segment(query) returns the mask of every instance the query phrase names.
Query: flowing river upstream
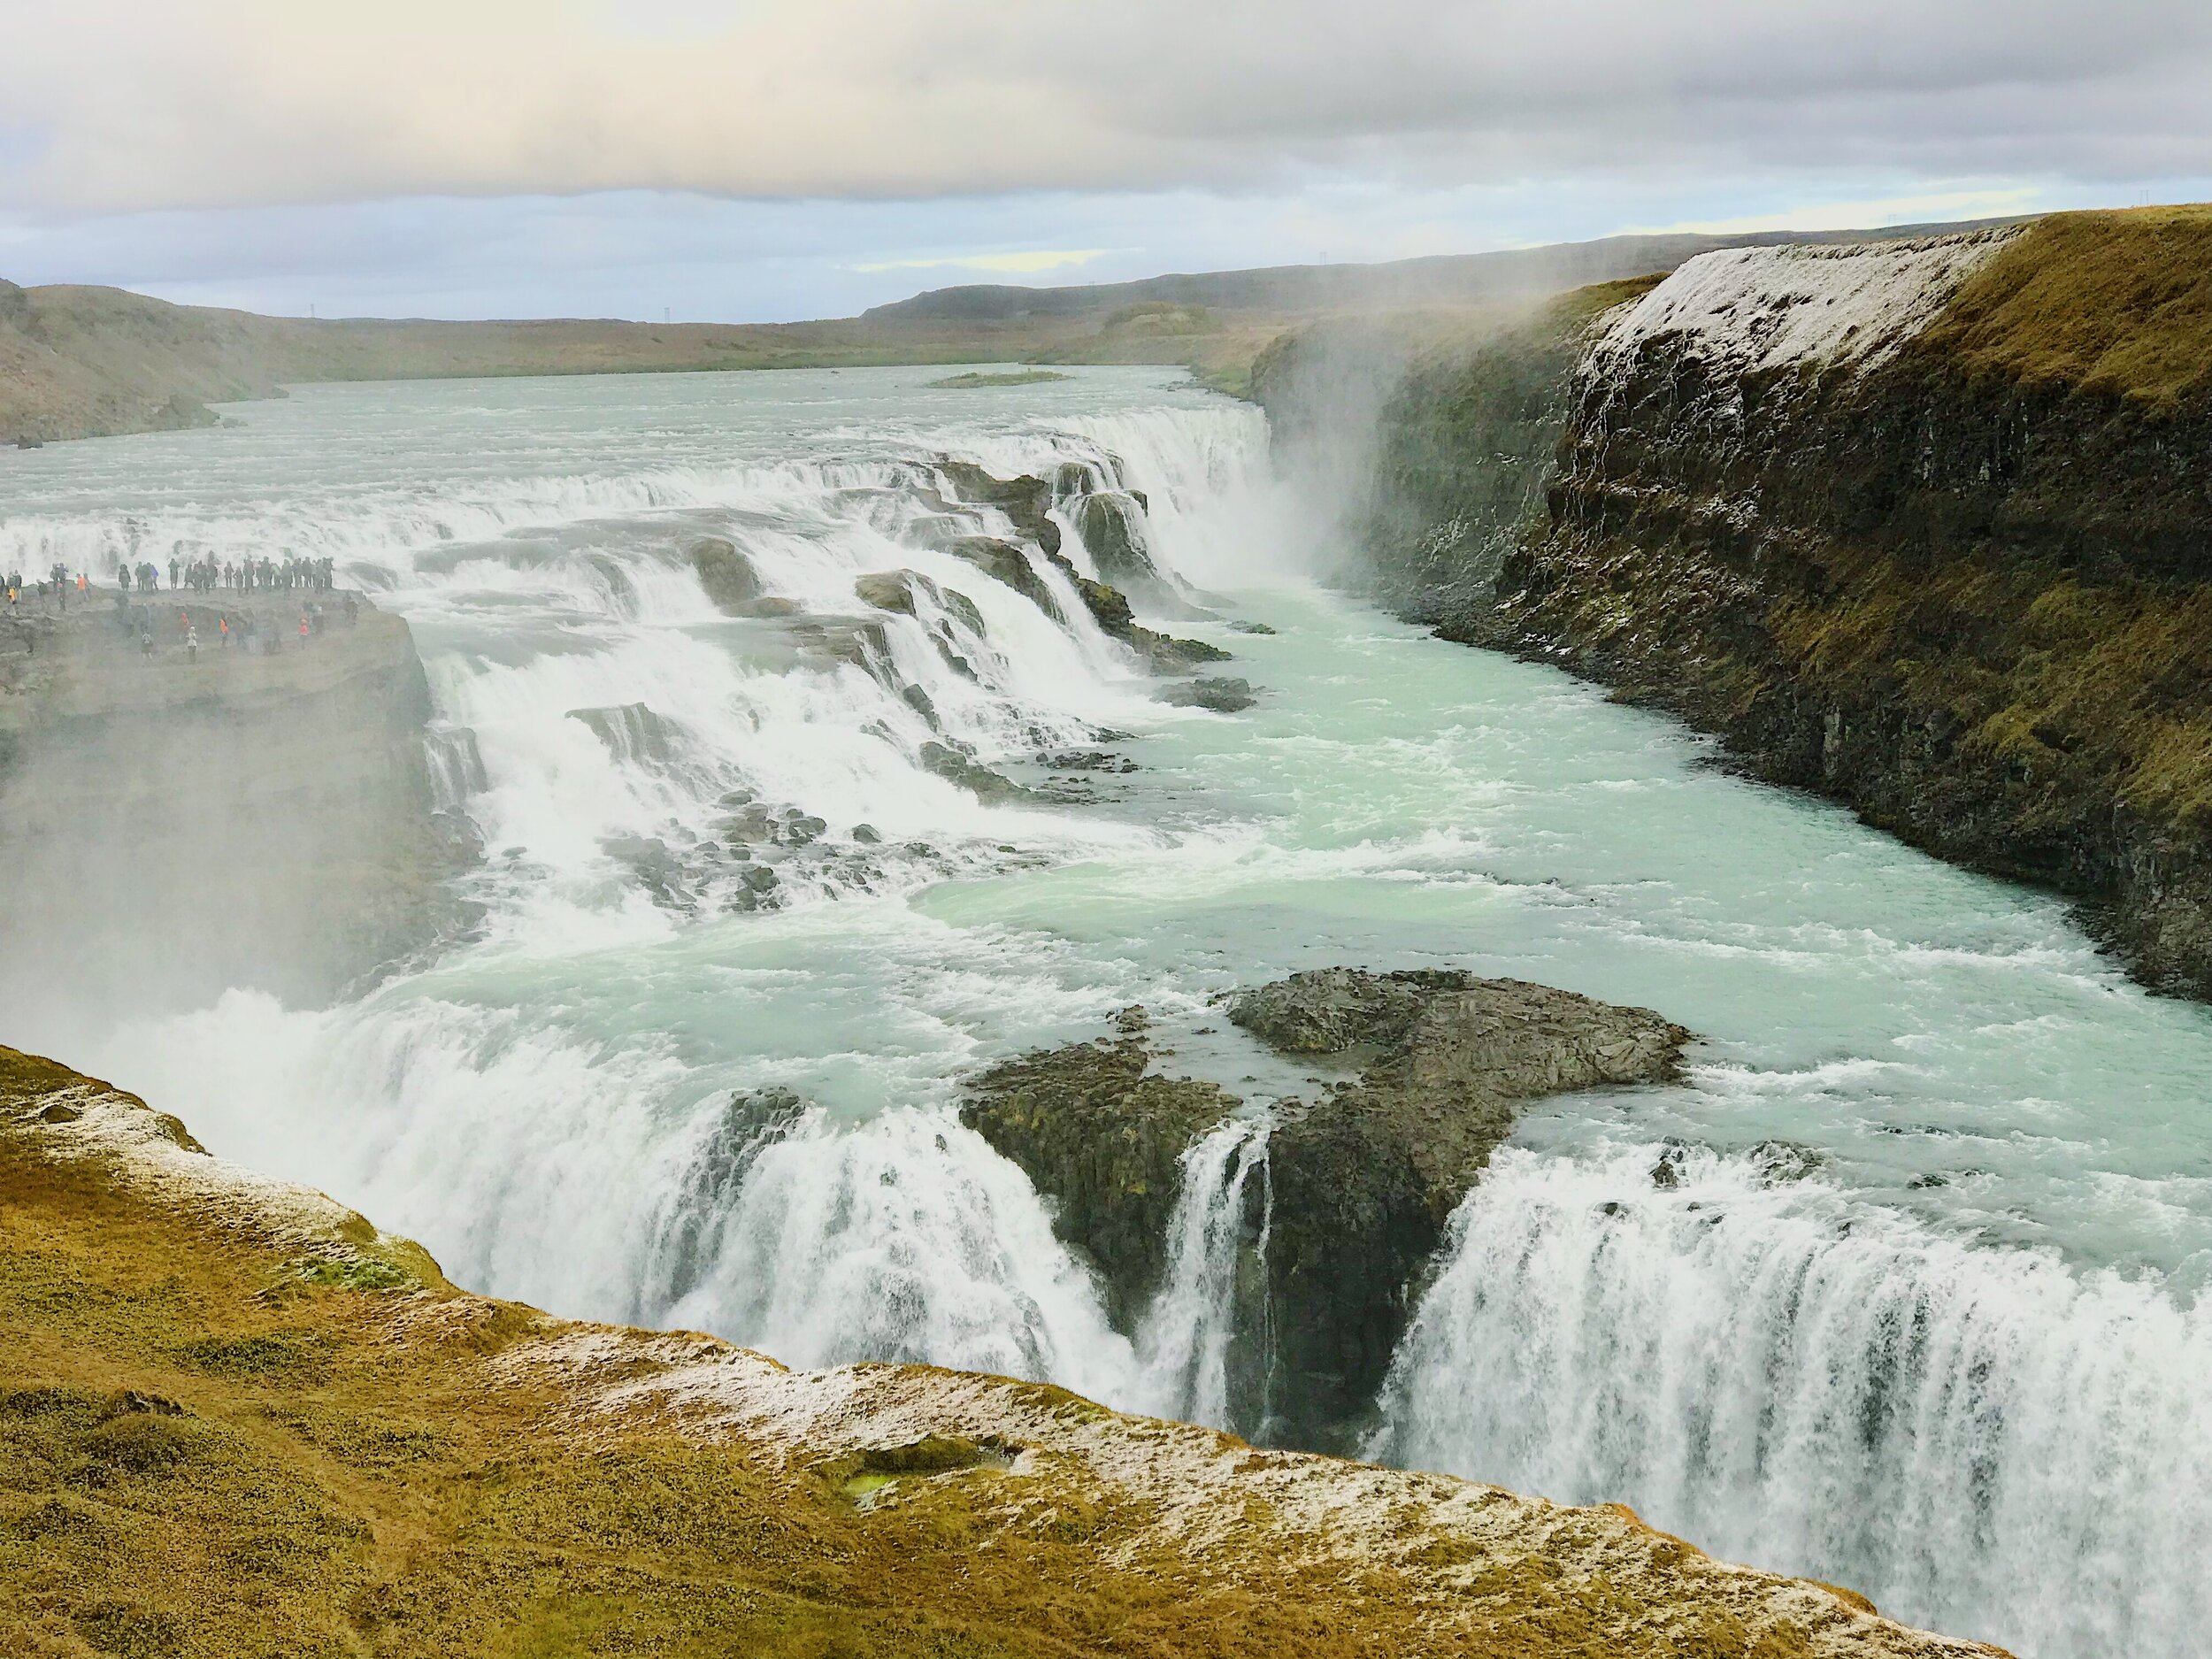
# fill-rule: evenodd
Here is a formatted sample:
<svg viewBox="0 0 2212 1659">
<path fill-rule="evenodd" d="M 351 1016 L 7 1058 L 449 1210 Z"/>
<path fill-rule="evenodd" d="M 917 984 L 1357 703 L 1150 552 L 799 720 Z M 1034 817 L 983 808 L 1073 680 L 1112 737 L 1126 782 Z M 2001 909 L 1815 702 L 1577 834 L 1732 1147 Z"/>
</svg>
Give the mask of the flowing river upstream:
<svg viewBox="0 0 2212 1659">
<path fill-rule="evenodd" d="M 2212 1009 L 2146 995 L 2094 952 L 2055 900 L 1934 863 L 1828 805 L 1727 776 L 1699 738 L 1551 670 L 1440 641 L 1327 589 L 1328 513 L 1271 472 L 1263 417 L 1156 369 L 1111 368 L 1019 389 L 934 390 L 918 368 L 326 387 L 235 409 L 223 429 L 50 447 L 0 472 L 0 564 L 110 572 L 123 551 L 320 556 L 411 622 L 433 686 L 442 787 L 484 833 L 479 934 L 334 1008 L 299 1010 L 250 991 L 159 1022 L 107 1009 L 2 1034 L 106 1075 L 182 1116 L 213 1151 L 322 1188 L 429 1248 L 457 1281 L 566 1314 L 709 1330 L 799 1365 L 897 1358 L 1050 1379 L 1125 1409 L 1219 1417 L 1220 1199 L 1265 1175 L 1265 1102 L 1305 1081 L 1222 1020 L 1210 996 L 1309 967 L 1468 967 L 1655 1009 L 1699 1034 L 1686 1085 L 1553 1099 L 1531 1110 L 1459 1214 L 1380 1400 L 1374 1455 L 1574 1502 L 1618 1501 L 1716 1554 L 1858 1587 L 1892 1615 L 2048 1659 L 2193 1655 L 2212 1617 Z M 989 1059 L 1096 1033 L 1129 1004 L 1144 1003 L 1179 1065 L 1239 1092 L 1256 1111 L 1194 1148 L 1169 1285 L 1143 1331 L 1121 1335 L 1025 1175 L 958 1123 L 959 1079 Z M 946 458 L 1142 495 L 1151 557 L 1181 595 L 1138 608 L 1152 625 L 1231 649 L 1259 701 L 1234 715 L 1176 706 L 1058 584 L 1048 608 L 944 550 L 948 532 L 1009 533 L 994 509 L 957 505 L 937 472 Z M 684 550 L 703 535 L 734 543 L 787 615 L 732 618 L 710 604 Z M 763 877 L 727 853 L 716 826 L 745 811 L 808 823 Z M 733 1148 L 730 1094 L 777 1089 L 812 1103 L 791 1132 Z M 923 763 L 935 741 L 1041 792 L 992 805 Z M 929 578 L 912 615 L 868 611 L 855 579 L 902 569 Z"/>
</svg>

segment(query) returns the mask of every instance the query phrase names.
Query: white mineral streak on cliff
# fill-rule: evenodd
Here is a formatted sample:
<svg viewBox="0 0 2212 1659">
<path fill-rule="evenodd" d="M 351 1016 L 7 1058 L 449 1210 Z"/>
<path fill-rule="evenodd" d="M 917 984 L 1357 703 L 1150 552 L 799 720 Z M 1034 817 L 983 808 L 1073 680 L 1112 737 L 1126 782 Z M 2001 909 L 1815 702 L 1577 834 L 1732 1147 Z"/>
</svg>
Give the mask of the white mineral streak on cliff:
<svg viewBox="0 0 2212 1659">
<path fill-rule="evenodd" d="M 1590 367 L 1597 369 L 1631 358 L 1647 344 L 1665 340 L 1682 358 L 1696 360 L 1716 374 L 1746 374 L 1799 365 L 1869 367 L 1886 358 L 1932 321 L 1970 276 L 2025 227 L 2007 227 L 1946 236 L 1863 243 L 1723 250 L 1692 258 L 1622 312 L 1592 347 Z"/>
<path fill-rule="evenodd" d="M 40 1153 L 55 1164 L 101 1163 L 116 1186 L 169 1210 L 187 1212 L 221 1226 L 256 1232 L 303 1247 L 330 1247 L 319 1253 L 338 1256 L 357 1255 L 360 1245 L 399 1246 L 406 1242 L 382 1235 L 363 1217 L 320 1192 L 269 1177 L 208 1155 L 175 1117 L 152 1110 L 136 1097 L 88 1079 L 41 1097 L 27 1119 L 41 1129 Z"/>
</svg>

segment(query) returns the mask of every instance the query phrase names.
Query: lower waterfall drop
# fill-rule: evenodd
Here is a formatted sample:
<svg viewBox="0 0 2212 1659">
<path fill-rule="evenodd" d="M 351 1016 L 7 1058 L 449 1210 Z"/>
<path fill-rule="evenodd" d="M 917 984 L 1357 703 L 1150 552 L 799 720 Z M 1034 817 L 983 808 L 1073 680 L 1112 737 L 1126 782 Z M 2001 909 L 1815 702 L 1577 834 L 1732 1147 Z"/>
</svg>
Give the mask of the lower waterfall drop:
<svg viewBox="0 0 2212 1659">
<path fill-rule="evenodd" d="M 1268 1146 L 1273 1118 L 1265 1114 L 1229 1118 L 1191 1145 L 1181 1156 L 1182 1184 L 1166 1239 L 1167 1278 L 1142 1319 L 1136 1340 L 1146 1409 L 1217 1427 L 1259 1428 L 1268 1409 L 1265 1252 L 1272 1208 Z M 1262 1210 L 1248 1244 L 1248 1207 L 1256 1173 Z"/>
<path fill-rule="evenodd" d="M 1751 1160 L 1701 1151 L 1674 1156 L 1670 1185 L 1651 1179 L 1666 1148 L 1641 1145 L 1572 1159 L 1504 1150 L 1456 1217 L 1440 1270 L 1398 1353 L 1383 1402 L 1390 1426 L 1379 1450 L 1403 1466 L 1440 1469 L 1573 1503 L 1617 1500 L 1720 1555 L 1853 1586 L 1895 1617 L 2000 1642 L 2024 1655 L 2090 1659 L 2193 1654 L 2212 1610 L 2212 1427 L 2198 1407 L 2212 1356 L 2212 1308 L 2178 1305 L 2155 1286 L 2108 1272 L 2075 1272 L 2047 1253 L 1983 1249 L 1859 1202 L 1818 1179 L 1772 1185 Z"/>
</svg>

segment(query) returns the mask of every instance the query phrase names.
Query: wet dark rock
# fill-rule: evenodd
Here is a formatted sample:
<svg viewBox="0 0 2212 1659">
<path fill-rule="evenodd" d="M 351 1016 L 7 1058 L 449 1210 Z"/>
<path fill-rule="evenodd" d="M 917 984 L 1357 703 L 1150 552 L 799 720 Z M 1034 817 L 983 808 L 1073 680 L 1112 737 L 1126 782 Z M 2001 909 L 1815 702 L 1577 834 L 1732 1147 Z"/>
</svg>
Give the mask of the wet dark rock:
<svg viewBox="0 0 2212 1659">
<path fill-rule="evenodd" d="M 718 838 L 731 844 L 764 843 L 774 839 L 776 822 L 765 807 L 753 804 L 717 822 L 714 828 Z"/>
<path fill-rule="evenodd" d="M 940 725 L 940 718 L 933 701 L 922 687 L 910 685 L 902 687 L 900 694 L 902 700 L 933 729 Z"/>
<path fill-rule="evenodd" d="M 881 610 L 910 616 L 915 614 L 914 588 L 928 580 L 911 570 L 865 573 L 855 580 L 855 595 L 864 603 Z"/>
<path fill-rule="evenodd" d="M 996 1065 L 974 1079 L 962 1118 L 1056 1201 L 1056 1229 L 1097 1266 L 1105 1287 L 1109 1311 L 1119 1329 L 1131 1330 L 1164 1276 L 1166 1232 L 1179 1189 L 1179 1159 L 1187 1146 L 1235 1110 L 1237 1100 L 1210 1082 L 1152 1076 L 1141 1010 L 1131 1010 L 1116 1037 L 1033 1054 Z"/>
<path fill-rule="evenodd" d="M 641 702 L 617 706 L 568 710 L 567 718 L 579 721 L 598 736 L 618 760 L 638 764 L 662 763 L 672 756 L 672 727 L 666 719 Z"/>
<path fill-rule="evenodd" d="M 882 840 L 881 833 L 870 824 L 861 823 L 853 826 L 851 839 L 857 843 L 864 845 L 879 845 Z"/>
<path fill-rule="evenodd" d="M 1130 646 L 1152 673 L 1183 673 L 1201 664 L 1232 659 L 1233 653 L 1204 642 L 1170 636 L 1136 624 L 1128 597 L 1115 587 L 1082 576 L 1067 565 L 1065 572 L 1102 633 Z"/>
<path fill-rule="evenodd" d="M 1036 542 L 1048 555 L 1060 553 L 1062 538 L 1059 526 L 1049 517 L 1054 490 L 1045 480 L 1026 475 L 1010 480 L 997 479 L 978 465 L 948 459 L 940 464 L 940 470 L 962 501 L 992 505 L 1004 512 L 1020 534 Z"/>
<path fill-rule="evenodd" d="M 1065 621 L 1064 611 L 1023 549 L 1014 543 L 995 537 L 968 534 L 946 542 L 944 551 L 972 565 L 989 577 L 1021 594 L 1054 619 Z"/>
<path fill-rule="evenodd" d="M 1534 985 L 1440 972 L 1381 974 L 1340 969 L 1299 975 L 1230 999 L 1231 1018 L 1286 1055 L 1333 1057 L 1355 1072 L 1311 1102 L 1279 1102 L 1268 1153 L 1273 1210 L 1264 1279 L 1274 1349 L 1259 1368 L 1273 1376 L 1271 1433 L 1288 1445 L 1353 1450 L 1427 1268 L 1457 1207 L 1527 1101 L 1568 1090 L 1675 1079 L 1687 1033 L 1656 1015 Z M 1236 1110 L 1240 1102 L 1208 1082 L 1161 1077 L 1140 1017 L 1110 1040 L 1023 1056 L 976 1078 L 962 1112 L 967 1121 L 1059 1202 L 1058 1230 L 1100 1264 L 1125 1330 L 1160 1285 L 1165 1221 L 1172 1210 L 1183 1149 Z"/>
<path fill-rule="evenodd" d="M 1234 631 L 1250 635 L 1274 635 L 1278 631 L 1270 626 L 1260 622 L 1239 620 L 1232 621 L 1229 625 Z"/>
<path fill-rule="evenodd" d="M 803 650 L 826 659 L 868 670 L 888 657 L 890 649 L 882 622 L 833 623 L 815 621 L 790 629 L 790 637 Z"/>
<path fill-rule="evenodd" d="M 1051 482 L 1054 497 L 1060 500 L 1083 495 L 1104 486 L 1105 480 L 1099 469 L 1091 463 L 1075 460 L 1066 460 L 1056 465 Z"/>
<path fill-rule="evenodd" d="M 737 616 L 758 615 L 757 606 L 764 596 L 763 585 L 750 561 L 729 540 L 710 536 L 695 542 L 687 551 L 691 564 L 710 601 L 726 614 Z"/>
<path fill-rule="evenodd" d="M 922 764 L 931 773 L 970 790 L 986 803 L 1022 801 L 1032 797 L 1033 792 L 946 744 L 933 741 L 924 744 L 918 755 Z"/>
<path fill-rule="evenodd" d="M 1826 1156 L 1816 1148 L 1789 1141 L 1769 1140 L 1755 1144 L 1747 1154 L 1768 1185 L 1786 1184 L 1805 1179 L 1818 1171 L 1828 1162 Z"/>
<path fill-rule="evenodd" d="M 1125 590 L 1152 588 L 1160 586 L 1160 574 L 1145 546 L 1141 520 L 1143 508 L 1129 492 L 1106 491 L 1083 496 L 1077 510 L 1076 525 L 1101 580 Z"/>
<path fill-rule="evenodd" d="M 1232 660 L 1233 653 L 1203 641 L 1171 636 L 1139 626 L 1133 629 L 1129 641 L 1150 671 L 1156 674 L 1179 674 L 1208 664 Z"/>
<path fill-rule="evenodd" d="M 664 1265 L 659 1292 L 670 1302 L 693 1291 L 716 1255 L 714 1234 L 734 1204 L 744 1181 L 763 1150 L 788 1136 L 809 1110 L 810 1102 L 790 1089 L 780 1087 L 732 1094 L 701 1138 L 664 1210 L 661 1245 L 653 1258 Z"/>
<path fill-rule="evenodd" d="M 793 846 L 804 846 L 813 843 L 827 832 L 828 826 L 826 820 L 818 817 L 795 813 L 787 819 L 783 826 L 783 838 Z"/>
<path fill-rule="evenodd" d="M 940 591 L 941 603 L 947 611 L 979 638 L 987 636 L 987 631 L 983 614 L 972 598 L 956 589 L 945 588 Z"/>
<path fill-rule="evenodd" d="M 600 845 L 610 856 L 627 867 L 658 903 L 669 908 L 689 909 L 693 902 L 682 862 L 660 839 L 624 835 L 606 838 Z"/>
<path fill-rule="evenodd" d="M 1155 694 L 1160 701 L 1179 706 L 1195 707 L 1230 714 L 1251 707 L 1256 700 L 1248 681 L 1240 678 L 1203 678 L 1168 687 Z"/>
<path fill-rule="evenodd" d="M 1081 575 L 1069 564 L 1065 572 L 1100 629 L 1110 637 L 1127 641 L 1137 626 L 1128 597 L 1111 586 Z"/>
<path fill-rule="evenodd" d="M 1044 764 L 1049 768 L 1059 771 L 1091 771 L 1126 774 L 1141 769 L 1134 761 L 1104 749 L 1062 751 L 1047 756 Z"/>
<path fill-rule="evenodd" d="M 780 884 L 780 879 L 775 870 L 765 865 L 754 863 L 740 873 L 740 879 L 744 888 L 755 895 L 765 894 L 776 888 Z"/>
</svg>

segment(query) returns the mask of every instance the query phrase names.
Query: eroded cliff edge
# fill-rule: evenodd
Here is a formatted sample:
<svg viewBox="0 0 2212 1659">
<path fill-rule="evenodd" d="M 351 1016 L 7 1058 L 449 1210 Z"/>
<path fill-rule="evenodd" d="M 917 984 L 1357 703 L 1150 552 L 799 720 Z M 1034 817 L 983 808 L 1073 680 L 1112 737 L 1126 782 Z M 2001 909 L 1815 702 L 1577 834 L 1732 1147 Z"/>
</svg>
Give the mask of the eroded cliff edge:
<svg viewBox="0 0 2212 1659">
<path fill-rule="evenodd" d="M 339 595 L 292 603 L 289 595 L 159 594 L 127 599 L 98 589 L 62 607 L 52 595 L 34 595 L 0 625 L 0 863 L 8 870 L 8 902 L 0 908 L 0 995 L 10 1007 L 99 1008 L 114 1016 L 201 1005 L 235 986 L 312 1002 L 460 929 L 467 919 L 452 886 L 479 850 L 465 818 L 439 810 L 426 747 L 431 695 L 406 622 L 356 597 L 352 622 Z M 304 639 L 296 632 L 311 603 L 319 620 Z M 184 643 L 188 620 L 197 634 L 196 655 Z"/>
<path fill-rule="evenodd" d="M 1842 248 L 1730 250 L 1700 257 L 1659 283 L 1588 291 L 1482 342 L 1417 355 L 1381 418 L 1364 519 L 1384 598 L 1454 637 L 1543 657 L 1717 732 L 1747 768 L 1769 780 L 1817 788 L 1939 856 L 2062 889 L 2145 981 L 2203 997 L 2212 984 L 2212 209 L 2059 215 L 2023 227 Z M 1297 366 L 1325 342 L 1290 341 L 1273 355 L 1263 393 L 1294 427 L 1304 393 Z"/>
<path fill-rule="evenodd" d="M 425 1254 L 319 1194 L 257 1178 L 204 1154 L 177 1120 L 63 1066 L 0 1047 L 0 1649 L 41 1656 L 742 1651 L 766 1659 L 1206 1651 L 1217 1655 L 1685 1655 L 1992 1656 L 1996 1650 L 1904 1630 L 1846 1592 L 1717 1563 L 1615 1507 L 1568 1509 L 1475 1484 L 1255 1449 L 1212 1431 L 1122 1417 L 1046 1385 L 886 1364 L 802 1374 L 703 1336 L 580 1325 L 456 1290 Z"/>
</svg>

